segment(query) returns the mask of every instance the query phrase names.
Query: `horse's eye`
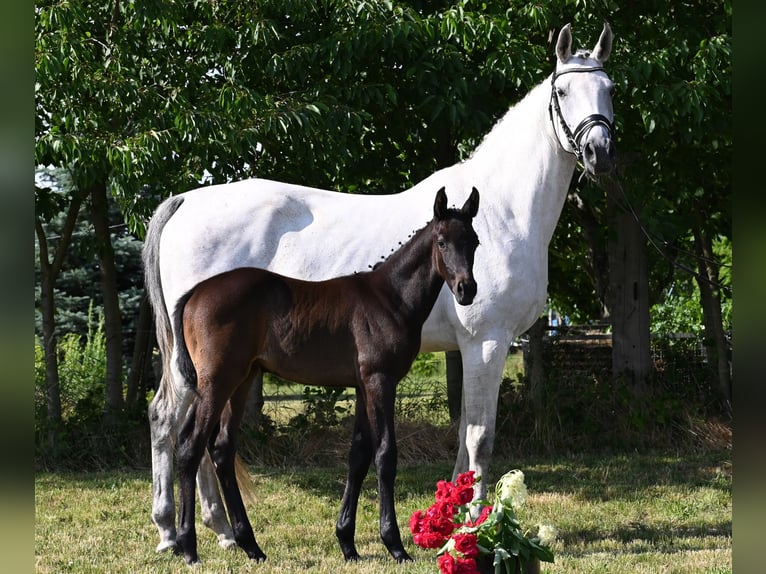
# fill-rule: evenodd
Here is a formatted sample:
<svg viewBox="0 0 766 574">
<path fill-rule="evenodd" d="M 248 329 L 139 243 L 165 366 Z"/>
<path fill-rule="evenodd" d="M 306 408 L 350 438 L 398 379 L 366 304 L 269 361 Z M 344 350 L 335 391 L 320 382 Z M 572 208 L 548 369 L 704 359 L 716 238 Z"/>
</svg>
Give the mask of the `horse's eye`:
<svg viewBox="0 0 766 574">
<path fill-rule="evenodd" d="M 616 89 L 614 85 L 613 84 L 610 88 L 609 93 L 611 97 L 614 97 Z"/>
<path fill-rule="evenodd" d="M 566 96 L 566 92 L 564 89 L 560 88 L 556 88 L 558 97 L 564 97 Z"/>
</svg>

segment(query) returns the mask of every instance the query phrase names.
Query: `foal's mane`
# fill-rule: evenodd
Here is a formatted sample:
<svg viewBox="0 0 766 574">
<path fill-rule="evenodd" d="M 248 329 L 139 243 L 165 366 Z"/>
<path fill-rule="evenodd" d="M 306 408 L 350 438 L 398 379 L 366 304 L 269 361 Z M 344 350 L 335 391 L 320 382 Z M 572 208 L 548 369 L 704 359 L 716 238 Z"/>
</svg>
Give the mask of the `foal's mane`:
<svg viewBox="0 0 766 574">
<path fill-rule="evenodd" d="M 367 272 L 370 273 L 375 272 L 386 266 L 387 268 L 395 265 L 401 260 L 405 253 L 409 252 L 408 244 L 414 241 L 424 241 L 424 236 L 437 222 L 436 218 L 434 217 L 422 227 L 412 232 L 405 241 L 399 242 L 399 247 L 386 256 L 382 256 L 381 260 L 370 266 Z M 448 208 L 445 216 L 442 220 L 455 219 L 464 223 L 471 224 L 472 218 L 461 210 L 456 208 Z"/>
</svg>

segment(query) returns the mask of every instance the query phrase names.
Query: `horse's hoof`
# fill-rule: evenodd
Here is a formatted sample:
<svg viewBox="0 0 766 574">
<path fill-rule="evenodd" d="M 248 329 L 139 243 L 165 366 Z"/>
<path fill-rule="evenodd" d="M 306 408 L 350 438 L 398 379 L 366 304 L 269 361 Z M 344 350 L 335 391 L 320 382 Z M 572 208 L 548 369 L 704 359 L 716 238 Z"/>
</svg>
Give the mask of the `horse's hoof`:
<svg viewBox="0 0 766 574">
<path fill-rule="evenodd" d="M 175 551 L 177 545 L 175 541 L 167 540 L 168 541 L 163 541 L 158 544 L 155 551 L 159 553 L 165 552 L 170 550 Z"/>
<path fill-rule="evenodd" d="M 260 549 L 256 552 L 247 552 L 248 555 L 250 559 L 258 563 L 265 562 L 267 559 L 267 557 Z"/>
<path fill-rule="evenodd" d="M 414 560 L 406 551 L 402 550 L 401 552 L 398 552 L 393 556 L 396 561 L 401 564 L 401 563 L 408 562 L 414 562 Z"/>
<path fill-rule="evenodd" d="M 344 557 L 346 562 L 354 562 L 359 561 L 361 557 L 355 549 L 353 550 L 348 552 L 344 552 Z"/>
<path fill-rule="evenodd" d="M 237 544 L 235 540 L 224 535 L 218 535 L 218 545 L 224 549 L 228 549 L 237 546 Z"/>
</svg>

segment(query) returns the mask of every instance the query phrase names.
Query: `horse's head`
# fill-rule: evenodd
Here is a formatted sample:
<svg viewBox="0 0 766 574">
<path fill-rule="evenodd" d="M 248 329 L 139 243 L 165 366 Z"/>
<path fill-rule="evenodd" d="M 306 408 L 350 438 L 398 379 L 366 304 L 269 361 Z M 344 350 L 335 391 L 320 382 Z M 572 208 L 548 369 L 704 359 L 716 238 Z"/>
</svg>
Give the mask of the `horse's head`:
<svg viewBox="0 0 766 574">
<path fill-rule="evenodd" d="M 473 274 L 474 253 L 480 241 L 472 226 L 472 220 L 477 214 L 479 203 L 479 193 L 475 187 L 461 209 L 448 209 L 445 190 L 443 186 L 437 193 L 434 206 L 433 253 L 438 273 L 443 278 L 459 304 L 468 305 L 472 303 L 477 291 L 477 286 Z"/>
<path fill-rule="evenodd" d="M 556 47 L 557 63 L 556 70 L 551 78 L 550 117 L 558 140 L 563 149 L 575 155 L 589 175 L 594 176 L 609 172 L 614 168 L 615 154 L 612 99 L 615 87 L 602 67 L 610 55 L 612 44 L 612 31 L 606 22 L 600 37 L 593 51 L 579 50 L 572 55 L 572 37 L 569 23 L 559 33 Z"/>
</svg>

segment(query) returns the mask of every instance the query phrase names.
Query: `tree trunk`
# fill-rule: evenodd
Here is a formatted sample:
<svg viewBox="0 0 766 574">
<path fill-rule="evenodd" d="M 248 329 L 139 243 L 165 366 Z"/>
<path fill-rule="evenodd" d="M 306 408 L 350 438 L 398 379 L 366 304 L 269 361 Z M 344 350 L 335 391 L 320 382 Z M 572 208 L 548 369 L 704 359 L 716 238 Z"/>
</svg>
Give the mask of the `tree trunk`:
<svg viewBox="0 0 766 574">
<path fill-rule="evenodd" d="M 42 317 L 43 343 L 46 371 L 47 424 L 48 431 L 47 444 L 52 453 L 56 453 L 58 446 L 58 434 L 62 419 L 60 384 L 58 371 L 57 338 L 55 326 L 55 284 L 68 248 L 82 201 L 82 194 L 74 191 L 68 210 L 63 229 L 61 230 L 59 245 L 51 262 L 48 241 L 41 219 L 36 214 L 35 223 L 35 231 L 38 239 L 40 266 L 41 296 L 40 304 Z"/>
<path fill-rule="evenodd" d="M 699 286 L 705 333 L 704 344 L 709 369 L 714 382 L 713 386 L 717 389 L 722 399 L 729 408 L 731 404 L 731 375 L 728 354 L 728 347 L 723 326 L 718 266 L 714 262 L 714 255 L 710 238 L 704 233 L 702 225 L 704 214 L 697 208 L 697 225 L 693 230 L 699 273 L 696 278 Z"/>
<path fill-rule="evenodd" d="M 607 192 L 610 227 L 613 231 L 608 242 L 610 277 L 609 304 L 612 329 L 612 360 L 613 378 L 624 377 L 637 396 L 646 392 L 646 382 L 651 366 L 648 294 L 648 277 L 646 243 L 641 229 L 633 214 L 625 212 L 618 207 L 615 201 L 616 190 L 612 188 Z"/>
<path fill-rule="evenodd" d="M 543 339 L 548 322 L 547 316 L 543 315 L 527 331 L 529 338 L 529 346 L 525 358 L 524 370 L 529 384 L 529 392 L 534 415 L 534 427 L 536 438 L 541 439 L 543 434 L 544 412 L 542 401 L 542 392 L 544 377 Z"/>
<path fill-rule="evenodd" d="M 247 398 L 245 406 L 245 413 L 243 421 L 243 425 L 256 432 L 261 426 L 262 411 L 264 406 L 263 383 L 263 373 L 260 373 L 253 381 L 249 392 Z"/>
<path fill-rule="evenodd" d="M 41 249 L 40 275 L 41 287 L 40 302 L 42 318 L 43 340 L 43 346 L 45 362 L 46 394 L 47 404 L 47 445 L 52 453 L 56 452 L 58 445 L 58 430 L 61 424 L 61 406 L 60 383 L 58 373 L 57 340 L 55 329 L 55 314 L 54 287 L 55 279 L 52 275 L 49 263 L 43 255 L 44 232 L 38 232 L 38 237 L 43 236 L 40 240 Z"/>
<path fill-rule="evenodd" d="M 136 333 L 132 361 L 127 383 L 126 403 L 128 407 L 136 407 L 140 390 L 149 388 L 145 381 L 148 374 L 152 372 L 150 365 L 155 338 L 151 307 L 145 292 L 141 300 L 136 328 Z"/>
<path fill-rule="evenodd" d="M 114 260 L 114 254 L 108 220 L 108 209 L 106 184 L 102 182 L 93 186 L 90 191 L 92 214 L 100 270 L 104 312 L 104 329 L 106 344 L 106 363 L 105 422 L 110 423 L 116 422 L 118 415 L 124 406 L 122 382 L 122 329 L 118 295 L 117 273 Z"/>
<path fill-rule="evenodd" d="M 601 226 L 591 206 L 584 202 L 576 191 L 568 194 L 567 201 L 572 207 L 575 218 L 579 223 L 588 247 L 588 256 L 584 263 L 584 268 L 592 282 L 601 306 L 601 319 L 605 321 L 609 318 L 608 296 L 609 280 L 609 271 L 608 256 L 605 239 L 601 230 Z"/>
<path fill-rule="evenodd" d="M 462 358 L 460 351 L 445 351 L 447 388 L 447 396 L 450 421 L 454 423 L 458 422 L 461 416 L 462 390 L 463 373 Z"/>
</svg>

